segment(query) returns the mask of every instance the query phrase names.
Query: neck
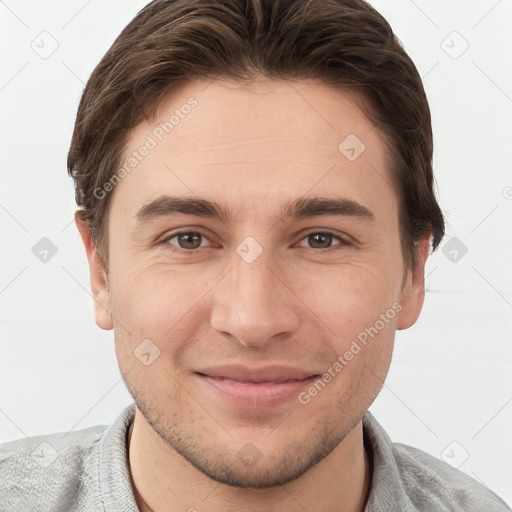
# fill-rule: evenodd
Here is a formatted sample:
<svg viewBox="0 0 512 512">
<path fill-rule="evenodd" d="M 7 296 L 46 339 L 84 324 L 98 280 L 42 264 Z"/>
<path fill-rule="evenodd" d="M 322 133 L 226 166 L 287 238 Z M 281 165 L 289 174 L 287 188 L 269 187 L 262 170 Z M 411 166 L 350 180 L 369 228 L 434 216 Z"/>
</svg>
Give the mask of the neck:
<svg viewBox="0 0 512 512">
<path fill-rule="evenodd" d="M 129 463 L 134 496 L 140 512 L 161 512 L 167 510 L 181 510 L 194 511 L 206 508 L 211 512 L 239 511 L 254 512 L 264 509 L 301 512 L 305 510 L 359 512 L 364 511 L 371 485 L 371 469 L 363 442 L 362 422 L 358 423 L 331 453 L 299 478 L 285 485 L 268 489 L 248 489 L 232 487 L 212 480 L 194 467 L 160 438 L 146 421 L 137 408 L 136 415 L 130 427 L 128 443 Z"/>
</svg>

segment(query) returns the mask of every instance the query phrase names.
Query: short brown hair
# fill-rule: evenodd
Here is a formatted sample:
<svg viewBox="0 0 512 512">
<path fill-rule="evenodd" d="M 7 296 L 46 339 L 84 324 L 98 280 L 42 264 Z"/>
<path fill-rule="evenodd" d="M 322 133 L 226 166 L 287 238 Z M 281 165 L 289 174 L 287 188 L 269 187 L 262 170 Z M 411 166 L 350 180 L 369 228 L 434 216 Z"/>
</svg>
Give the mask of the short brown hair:
<svg viewBox="0 0 512 512">
<path fill-rule="evenodd" d="M 400 236 L 403 257 L 407 267 L 414 265 L 417 241 L 430 233 L 433 251 L 444 237 L 444 218 L 435 196 L 432 166 L 433 143 L 430 111 L 421 79 L 416 68 L 385 19 L 364 0 L 166 0 L 154 0 L 141 10 L 118 37 L 92 73 L 81 98 L 68 157 L 68 171 L 75 181 L 76 199 L 82 219 L 86 221 L 100 256 L 107 263 L 106 229 L 109 197 L 99 198 L 94 192 L 112 178 L 116 172 L 129 131 L 144 118 L 149 119 L 164 96 L 178 84 L 195 79 L 225 78 L 246 83 L 261 76 L 273 79 L 315 79 L 331 87 L 358 92 L 371 107 L 364 112 L 382 131 L 388 140 L 392 164 L 391 173 L 400 203 Z"/>
</svg>

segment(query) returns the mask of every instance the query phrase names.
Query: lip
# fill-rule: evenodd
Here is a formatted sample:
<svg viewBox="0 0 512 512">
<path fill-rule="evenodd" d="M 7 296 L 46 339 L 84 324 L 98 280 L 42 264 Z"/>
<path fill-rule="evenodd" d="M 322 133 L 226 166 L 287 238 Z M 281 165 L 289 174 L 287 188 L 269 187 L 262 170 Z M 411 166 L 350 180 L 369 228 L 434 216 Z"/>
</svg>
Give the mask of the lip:
<svg viewBox="0 0 512 512">
<path fill-rule="evenodd" d="M 303 369 L 286 366 L 275 365 L 258 368 L 251 368 L 239 365 L 224 365 L 200 369 L 194 374 L 202 384 L 208 394 L 215 396 L 232 405 L 247 409 L 263 409 L 277 406 L 296 398 L 299 393 L 317 379 L 321 375 Z"/>
<path fill-rule="evenodd" d="M 206 367 L 201 369 L 197 369 L 196 372 L 202 374 L 212 377 L 216 377 L 235 380 L 248 383 L 281 383 L 285 381 L 304 379 L 317 374 L 317 372 L 304 370 L 305 369 L 282 365 L 268 365 L 264 367 L 252 368 L 247 366 L 231 364 L 211 367 Z"/>
</svg>

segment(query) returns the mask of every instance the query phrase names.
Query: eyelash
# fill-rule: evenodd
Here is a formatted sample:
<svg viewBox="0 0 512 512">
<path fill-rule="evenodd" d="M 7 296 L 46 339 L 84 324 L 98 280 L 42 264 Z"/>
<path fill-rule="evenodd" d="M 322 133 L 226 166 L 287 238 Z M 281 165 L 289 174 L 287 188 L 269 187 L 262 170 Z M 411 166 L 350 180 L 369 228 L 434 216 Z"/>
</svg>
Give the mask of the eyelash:
<svg viewBox="0 0 512 512">
<path fill-rule="evenodd" d="M 159 243 L 167 247 L 171 246 L 170 251 L 183 254 L 196 254 L 202 250 L 205 248 L 189 249 L 184 249 L 171 245 L 169 241 L 183 234 L 195 234 L 199 235 L 209 241 L 208 237 L 199 231 L 178 231 L 180 232 L 173 233 L 161 240 Z M 301 241 L 310 236 L 315 234 L 330 235 L 339 241 L 339 244 L 329 248 L 321 249 L 309 248 L 314 251 L 322 254 L 339 250 L 352 244 L 351 242 L 332 232 L 328 231 L 310 231 L 303 236 L 300 241 Z"/>
</svg>

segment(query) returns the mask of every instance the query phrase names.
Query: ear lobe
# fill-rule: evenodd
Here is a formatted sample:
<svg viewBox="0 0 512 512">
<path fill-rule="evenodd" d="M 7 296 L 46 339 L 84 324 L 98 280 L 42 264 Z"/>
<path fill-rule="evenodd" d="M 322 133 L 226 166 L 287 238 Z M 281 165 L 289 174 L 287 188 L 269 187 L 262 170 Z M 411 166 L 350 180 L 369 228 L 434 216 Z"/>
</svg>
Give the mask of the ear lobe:
<svg viewBox="0 0 512 512">
<path fill-rule="evenodd" d="M 91 289 L 94 301 L 95 319 L 98 326 L 102 329 L 107 330 L 111 330 L 113 326 L 112 318 L 110 312 L 110 298 L 107 277 L 104 267 L 92 238 L 90 231 L 85 221 L 80 218 L 80 210 L 75 211 L 75 222 L 84 244 L 89 264 L 90 278 Z"/>
<path fill-rule="evenodd" d="M 401 330 L 409 328 L 417 321 L 423 306 L 425 294 L 425 282 L 424 273 L 426 261 L 428 257 L 430 248 L 430 234 L 417 242 L 416 262 L 414 268 L 408 270 L 406 282 L 402 291 L 401 300 L 402 309 L 397 316 L 397 329 Z"/>
</svg>

